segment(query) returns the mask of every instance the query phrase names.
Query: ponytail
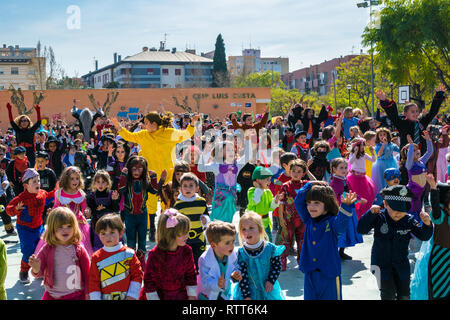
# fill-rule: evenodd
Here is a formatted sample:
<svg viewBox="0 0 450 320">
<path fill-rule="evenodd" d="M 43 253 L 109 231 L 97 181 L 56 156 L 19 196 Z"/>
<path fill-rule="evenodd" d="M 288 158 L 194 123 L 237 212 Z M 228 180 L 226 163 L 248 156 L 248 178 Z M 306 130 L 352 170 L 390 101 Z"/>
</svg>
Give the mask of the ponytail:
<svg viewBox="0 0 450 320">
<path fill-rule="evenodd" d="M 171 126 L 172 119 L 173 115 L 173 113 L 168 111 L 162 117 L 159 113 L 155 112 L 149 112 L 145 117 L 149 122 L 153 123 L 153 122 L 157 124 L 159 126 L 157 127 L 162 126 L 163 128 L 167 128 Z"/>
</svg>

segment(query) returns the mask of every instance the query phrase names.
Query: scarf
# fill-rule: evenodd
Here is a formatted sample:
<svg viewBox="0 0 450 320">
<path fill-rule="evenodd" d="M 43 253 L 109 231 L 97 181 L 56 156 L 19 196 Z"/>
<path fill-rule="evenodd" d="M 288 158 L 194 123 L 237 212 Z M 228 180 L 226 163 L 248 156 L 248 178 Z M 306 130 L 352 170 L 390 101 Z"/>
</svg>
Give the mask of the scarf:
<svg viewBox="0 0 450 320">
<path fill-rule="evenodd" d="M 17 158 L 14 159 L 14 168 L 18 170 L 21 174 L 22 173 L 28 168 L 28 160 L 27 156 L 24 156 L 24 159 L 21 160 Z"/>
</svg>

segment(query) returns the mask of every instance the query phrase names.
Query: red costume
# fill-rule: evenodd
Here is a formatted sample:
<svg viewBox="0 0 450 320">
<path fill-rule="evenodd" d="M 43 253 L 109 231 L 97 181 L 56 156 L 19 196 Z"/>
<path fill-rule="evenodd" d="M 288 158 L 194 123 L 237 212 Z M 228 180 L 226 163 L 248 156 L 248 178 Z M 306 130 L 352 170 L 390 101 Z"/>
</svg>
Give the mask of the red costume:
<svg viewBox="0 0 450 320">
<path fill-rule="evenodd" d="M 190 245 L 180 246 L 174 251 L 161 250 L 157 245 L 149 252 L 144 275 L 144 286 L 141 295 L 141 300 L 157 299 L 164 300 L 187 300 L 189 291 L 189 296 L 196 296 L 197 277 L 192 250 Z"/>
<path fill-rule="evenodd" d="M 286 248 L 281 256 L 282 268 L 284 270 L 286 269 L 287 257 L 289 254 L 289 250 L 293 244 L 294 237 L 297 244 L 297 262 L 299 262 L 300 254 L 302 246 L 305 227 L 303 222 L 298 214 L 294 204 L 294 200 L 297 195 L 298 190 L 302 188 L 309 181 L 305 180 L 296 181 L 290 180 L 288 182 L 284 183 L 280 192 L 284 194 L 284 202 L 282 203 L 284 207 L 283 213 L 283 217 L 286 227 L 282 229 L 281 236 L 282 243 Z"/>
<path fill-rule="evenodd" d="M 113 248 L 104 247 L 95 252 L 92 256 L 89 277 L 89 295 L 92 300 L 123 300 L 128 296 L 138 299 L 143 277 L 141 266 L 134 250 L 122 245 L 118 245 L 116 250 Z"/>
</svg>

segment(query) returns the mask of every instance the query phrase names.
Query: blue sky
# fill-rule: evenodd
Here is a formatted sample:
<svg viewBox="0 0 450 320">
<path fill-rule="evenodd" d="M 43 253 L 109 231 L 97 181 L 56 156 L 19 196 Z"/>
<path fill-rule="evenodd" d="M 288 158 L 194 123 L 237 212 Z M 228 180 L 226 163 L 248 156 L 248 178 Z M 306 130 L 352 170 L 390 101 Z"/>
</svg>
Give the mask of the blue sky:
<svg viewBox="0 0 450 320">
<path fill-rule="evenodd" d="M 116 52 L 124 57 L 140 52 L 143 46 L 157 47 L 167 33 L 166 47 L 182 50 L 195 48 L 198 54 L 214 50 L 215 39 L 220 32 L 223 36 L 227 55 L 240 55 L 243 48 L 260 48 L 262 57 L 289 57 L 290 72 L 298 69 L 343 55 L 359 52 L 363 48 L 361 44 L 361 35 L 369 19 L 369 10 L 357 8 L 357 0 L 177 0 L 97 0 L 70 1 L 60 0 L 41 0 L 35 1 L 15 0 L 1 4 L 0 18 L 1 44 L 34 47 L 40 39 L 42 46 L 52 46 L 57 62 L 61 65 L 69 76 L 82 75 L 94 69 L 94 56 L 99 62 L 100 67 L 113 63 L 113 53 Z M 73 16 L 67 9 L 73 4 L 80 9 L 80 29 L 71 29 L 66 26 Z"/>
</svg>

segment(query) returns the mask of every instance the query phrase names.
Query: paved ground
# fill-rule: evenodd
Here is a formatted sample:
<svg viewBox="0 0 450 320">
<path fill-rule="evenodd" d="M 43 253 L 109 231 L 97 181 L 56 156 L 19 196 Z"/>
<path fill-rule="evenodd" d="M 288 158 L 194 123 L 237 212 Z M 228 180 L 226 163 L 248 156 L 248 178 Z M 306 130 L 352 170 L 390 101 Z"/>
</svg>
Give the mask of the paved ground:
<svg viewBox="0 0 450 320">
<path fill-rule="evenodd" d="M 346 253 L 353 257 L 353 260 L 342 262 L 342 296 L 344 300 L 379 300 L 379 292 L 375 278 L 370 271 L 370 253 L 373 240 L 373 235 L 364 235 L 364 243 L 350 248 L 346 249 Z M 26 285 L 20 283 L 18 279 L 21 258 L 20 247 L 17 236 L 7 236 L 0 220 L 0 237 L 6 242 L 8 263 L 8 268 L 5 286 L 8 300 L 40 300 L 44 291 L 41 279 L 35 279 L 30 275 L 31 283 Z M 298 270 L 296 260 L 294 256 L 289 256 L 288 261 L 287 270 L 281 273 L 279 280 L 282 289 L 288 300 L 303 300 L 303 286 L 304 276 L 302 272 Z M 236 224 L 239 218 L 238 212 L 234 217 Z M 154 243 L 148 243 L 149 249 L 155 245 Z"/>
</svg>

